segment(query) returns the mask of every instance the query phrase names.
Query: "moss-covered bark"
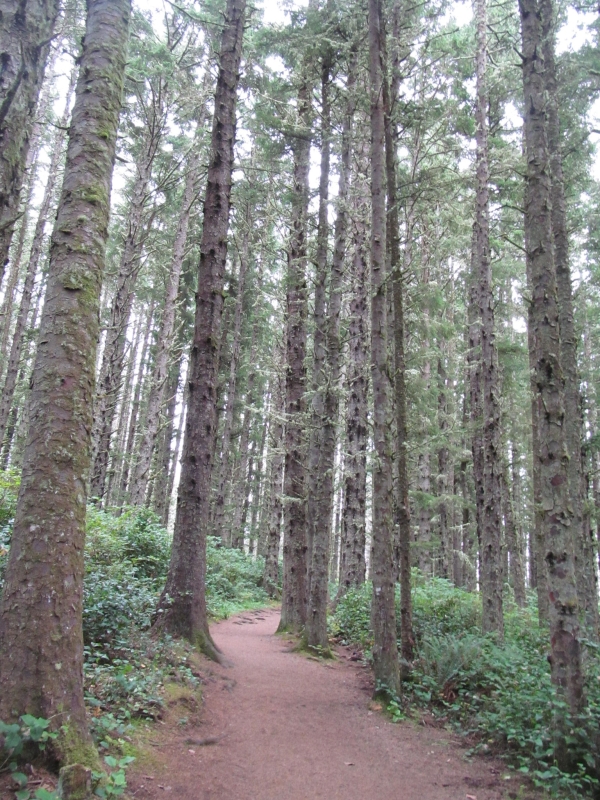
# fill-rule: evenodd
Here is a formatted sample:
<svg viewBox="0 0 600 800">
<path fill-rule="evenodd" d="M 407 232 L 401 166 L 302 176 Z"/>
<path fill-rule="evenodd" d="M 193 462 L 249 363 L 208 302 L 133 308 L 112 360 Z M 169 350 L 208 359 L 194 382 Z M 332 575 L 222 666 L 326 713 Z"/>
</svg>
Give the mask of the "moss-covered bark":
<svg viewBox="0 0 600 800">
<path fill-rule="evenodd" d="M 392 476 L 391 435 L 388 423 L 388 414 L 391 392 L 388 370 L 386 296 L 386 200 L 385 177 L 385 127 L 382 85 L 383 80 L 382 57 L 384 50 L 382 36 L 381 8 L 379 0 L 369 0 L 369 57 L 371 116 L 371 190 L 372 212 L 371 239 L 371 368 L 373 399 L 373 436 L 375 452 L 375 461 L 373 469 L 373 521 L 371 555 L 371 570 L 373 590 L 371 617 L 374 638 L 373 649 L 374 674 L 379 688 L 392 695 L 400 693 L 399 666 L 396 639 L 396 625 L 392 547 L 393 528 L 392 513 Z"/>
<path fill-rule="evenodd" d="M 50 719 L 61 732 L 54 746 L 59 762 L 95 764 L 97 757 L 87 729 L 83 697 L 83 653 L 82 614 L 86 496 L 91 444 L 91 412 L 94 387 L 100 289 L 105 259 L 111 180 L 122 88 L 130 8 L 130 0 L 89 0 L 85 42 L 70 131 L 64 180 L 51 245 L 48 285 L 32 382 L 29 429 L 12 543 L 0 613 L 0 718 L 12 720 L 25 712 Z"/>
<path fill-rule="evenodd" d="M 525 233 L 528 273 L 532 295 L 529 323 L 534 402 L 537 407 L 537 435 L 534 439 L 534 460 L 539 472 L 539 494 L 535 498 L 539 508 L 549 607 L 552 679 L 574 713 L 579 711 L 583 701 L 583 681 L 576 583 L 572 550 L 572 530 L 573 515 L 569 495 L 568 455 L 565 431 L 564 381 L 560 358 L 560 329 L 551 217 L 551 181 L 547 129 L 547 100 L 544 73 L 542 16 L 539 0 L 520 0 L 522 40 L 527 174 L 525 197 Z"/>
</svg>

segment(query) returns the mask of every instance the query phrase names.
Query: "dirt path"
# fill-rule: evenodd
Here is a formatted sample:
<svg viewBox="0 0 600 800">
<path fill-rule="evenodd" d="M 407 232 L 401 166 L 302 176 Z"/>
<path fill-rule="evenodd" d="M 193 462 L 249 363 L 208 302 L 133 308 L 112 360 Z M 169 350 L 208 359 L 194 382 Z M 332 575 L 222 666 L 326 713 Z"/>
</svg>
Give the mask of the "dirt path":
<svg viewBox="0 0 600 800">
<path fill-rule="evenodd" d="M 182 728 L 163 726 L 153 761 L 133 768 L 128 782 L 135 796 L 142 799 L 213 800 L 373 800 L 492 800 L 517 796 L 515 779 L 505 781 L 501 764 L 487 759 L 465 760 L 464 751 L 450 732 L 412 723 L 394 724 L 370 708 L 370 671 L 349 660 L 349 651 L 340 650 L 340 660 L 325 664 L 290 651 L 289 643 L 274 635 L 280 615 L 275 610 L 246 613 L 213 626 L 214 639 L 233 666 L 214 667 L 204 689 L 204 701 L 198 726 Z"/>
</svg>

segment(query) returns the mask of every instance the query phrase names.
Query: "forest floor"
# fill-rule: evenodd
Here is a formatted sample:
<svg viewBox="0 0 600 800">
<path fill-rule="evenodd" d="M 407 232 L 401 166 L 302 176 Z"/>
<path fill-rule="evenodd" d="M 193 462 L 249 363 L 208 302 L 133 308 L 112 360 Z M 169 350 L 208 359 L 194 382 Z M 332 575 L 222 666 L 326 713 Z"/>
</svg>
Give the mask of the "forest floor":
<svg viewBox="0 0 600 800">
<path fill-rule="evenodd" d="M 336 647 L 337 659 L 325 661 L 294 651 L 292 639 L 275 635 L 280 616 L 276 609 L 247 612 L 211 626 L 213 637 L 229 663 L 222 666 L 203 660 L 199 667 L 202 683 L 202 702 L 172 684 L 168 688 L 169 704 L 162 722 L 152 726 L 136 762 L 128 771 L 128 793 L 141 800 L 333 800 L 493 800 L 532 797 L 520 784 L 520 778 L 497 760 L 476 756 L 468 760 L 463 742 L 451 731 L 436 727 L 432 718 L 393 723 L 372 700 L 371 672 L 349 648 Z"/>
</svg>

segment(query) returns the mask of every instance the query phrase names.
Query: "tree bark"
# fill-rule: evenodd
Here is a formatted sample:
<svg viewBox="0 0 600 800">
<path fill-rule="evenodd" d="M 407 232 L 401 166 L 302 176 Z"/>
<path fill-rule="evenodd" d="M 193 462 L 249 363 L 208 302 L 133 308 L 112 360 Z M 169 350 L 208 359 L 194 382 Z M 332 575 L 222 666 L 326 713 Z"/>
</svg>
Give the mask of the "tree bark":
<svg viewBox="0 0 600 800">
<path fill-rule="evenodd" d="M 368 163 L 366 153 L 359 151 L 357 171 L 354 177 L 352 236 L 353 253 L 350 270 L 350 293 L 348 331 L 348 350 L 347 383 L 348 391 L 345 438 L 346 446 L 340 557 L 340 572 L 339 585 L 336 601 L 350 588 L 364 584 L 365 578 L 366 523 L 366 454 L 368 435 L 368 402 L 369 320 L 367 231 Z"/>
<path fill-rule="evenodd" d="M 304 424 L 306 377 L 305 357 L 306 351 L 307 287 L 306 282 L 307 260 L 307 215 L 308 211 L 311 125 L 310 86 L 304 76 L 298 92 L 298 112 L 300 128 L 293 143 L 294 167 L 291 216 L 292 228 L 288 250 L 286 301 L 286 402 L 284 489 L 284 532 L 282 606 L 279 630 L 301 631 L 305 623 L 307 607 L 307 548 L 305 480 L 306 458 L 304 435 Z"/>
<path fill-rule="evenodd" d="M 564 381 L 560 360 L 559 317 L 552 235 L 550 169 L 547 134 L 547 113 L 544 80 L 543 34 L 540 9 L 537 0 L 520 0 L 523 64 L 523 84 L 525 103 L 525 138 L 527 169 L 525 203 L 525 241 L 532 296 L 531 314 L 535 391 L 534 400 L 538 406 L 537 421 L 538 425 L 537 450 L 534 454 L 539 469 L 541 517 L 548 585 L 552 680 L 574 714 L 580 710 L 583 702 L 583 686 L 577 594 L 571 545 L 572 512 L 569 500 L 568 459 L 565 434 Z"/>
<path fill-rule="evenodd" d="M 64 179 L 51 246 L 48 286 L 34 371 L 30 408 L 30 425 L 0 616 L 0 718 L 8 722 L 25 713 L 49 719 L 59 735 L 52 748 L 60 763 L 99 763 L 87 726 L 83 694 L 83 654 L 82 613 L 86 500 L 91 443 L 91 412 L 94 386 L 100 292 L 108 230 L 110 190 L 121 99 L 130 8 L 129 0 L 89 0 L 84 47 L 70 130 Z"/>
<path fill-rule="evenodd" d="M 411 536 L 407 450 L 407 414 L 404 305 L 404 291 L 399 239 L 399 215 L 397 185 L 397 166 L 396 145 L 398 137 L 398 128 L 394 110 L 400 87 L 400 73 L 398 59 L 398 49 L 396 46 L 392 60 L 392 78 L 388 92 L 386 76 L 384 79 L 384 99 L 386 107 L 386 128 L 385 133 L 387 196 L 387 245 L 393 294 L 394 378 L 394 390 L 396 433 L 396 457 L 395 461 L 398 492 L 398 499 L 396 511 L 398 528 L 396 553 L 397 571 L 401 588 L 401 646 L 402 658 L 407 662 L 412 661 L 414 642 L 412 627 L 411 554 Z M 396 24 L 400 8 L 396 5 L 394 15 Z"/>
<path fill-rule="evenodd" d="M 476 209 L 474 230 L 476 262 L 477 268 L 481 358 L 480 372 L 482 404 L 482 433 L 483 501 L 481 511 L 480 550 L 480 586 L 483 607 L 482 628 L 484 633 L 495 632 L 502 639 L 504 631 L 502 596 L 503 588 L 502 561 L 502 466 L 500 416 L 500 393 L 494 325 L 494 309 L 489 240 L 489 176 L 488 153 L 488 99 L 486 79 L 487 45 L 487 15 L 486 0 L 476 0 L 477 50 L 476 151 Z"/>
<path fill-rule="evenodd" d="M 373 520 L 371 554 L 371 574 L 373 589 L 371 616 L 374 640 L 373 657 L 376 690 L 394 696 L 400 693 L 399 667 L 396 640 L 396 624 L 392 548 L 393 544 L 391 439 L 388 423 L 388 411 L 390 399 L 390 384 L 388 370 L 386 307 L 386 195 L 385 186 L 385 125 L 382 89 L 384 48 L 380 1 L 369 0 L 369 60 L 371 119 L 371 190 L 372 212 L 371 237 L 371 368 L 373 399 L 373 437 L 376 456 L 373 471 Z"/>
<path fill-rule="evenodd" d="M 325 397 L 329 381 L 336 380 L 331 374 L 330 354 L 328 350 L 328 327 L 331 323 L 330 312 L 327 308 L 326 289 L 329 270 L 328 255 L 329 226 L 328 222 L 331 136 L 331 106 L 330 102 L 331 62 L 330 55 L 326 54 L 322 59 L 321 70 L 321 160 L 319 194 L 319 206 L 315 277 L 313 349 L 312 409 L 308 458 L 307 492 L 308 602 L 305 634 L 307 645 L 325 654 L 329 652 L 327 633 L 327 601 L 329 554 L 331 531 L 331 510 L 333 498 L 333 454 L 330 441 L 325 442 L 325 429 L 328 423 Z M 334 421 L 333 444 L 335 450 L 335 425 Z"/>
<path fill-rule="evenodd" d="M 212 466 L 216 432 L 216 398 L 218 359 L 218 345 L 223 307 L 223 289 L 227 252 L 227 242 L 235 137 L 235 111 L 245 17 L 245 0 L 228 0 L 221 42 L 219 71 L 216 86 L 211 144 L 211 157 L 208 171 L 196 299 L 195 327 L 188 376 L 188 407 L 171 559 L 166 585 L 158 605 L 155 627 L 189 640 L 213 658 L 218 658 L 218 653 L 209 633 L 205 594 L 207 525 L 209 518 Z"/>
<path fill-rule="evenodd" d="M 561 151 L 557 80 L 554 47 L 556 32 L 555 12 L 553 0 L 540 0 L 543 31 L 544 81 L 547 94 L 546 114 L 551 184 L 551 215 L 560 327 L 560 358 L 564 377 L 565 431 L 568 454 L 569 492 L 571 507 L 573 511 L 572 541 L 578 598 L 583 622 L 588 635 L 597 642 L 599 630 L 598 601 L 593 550 L 590 545 L 589 526 L 584 524 L 586 496 L 584 492 L 584 468 L 582 454 L 582 441 L 583 421 L 577 353 L 578 336 L 575 332 L 565 194 Z"/>
</svg>

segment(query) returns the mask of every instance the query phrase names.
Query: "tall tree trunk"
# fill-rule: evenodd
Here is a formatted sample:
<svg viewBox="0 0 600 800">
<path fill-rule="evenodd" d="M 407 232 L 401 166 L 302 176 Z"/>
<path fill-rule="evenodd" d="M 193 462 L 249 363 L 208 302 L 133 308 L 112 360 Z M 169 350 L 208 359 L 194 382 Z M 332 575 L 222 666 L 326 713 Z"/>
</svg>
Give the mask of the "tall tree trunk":
<svg viewBox="0 0 600 800">
<path fill-rule="evenodd" d="M 144 503 L 151 465 L 161 417 L 161 410 L 163 403 L 174 336 L 179 284 L 184 257 L 191 211 L 195 193 L 198 164 L 197 154 L 193 151 L 190 156 L 173 250 L 160 328 L 158 333 L 154 363 L 149 390 L 146 423 L 132 480 L 130 504 L 138 506 Z"/>
<path fill-rule="evenodd" d="M 484 633 L 495 632 L 502 638 L 504 629 L 502 598 L 503 585 L 502 562 L 502 469 L 500 415 L 500 391 L 494 325 L 494 308 L 489 241 L 489 176 L 488 153 L 488 100 L 486 76 L 487 50 L 487 15 L 486 0 L 476 0 L 477 50 L 476 75 L 477 79 L 476 120 L 476 210 L 474 230 L 478 291 L 481 359 L 483 495 L 480 538 L 480 586 L 483 606 L 482 627 Z"/>
<path fill-rule="evenodd" d="M 89 0 L 84 45 L 70 131 L 64 180 L 51 245 L 48 286 L 34 371 L 30 407 L 30 426 L 0 614 L 0 718 L 8 722 L 25 713 L 49 719 L 59 735 L 52 748 L 60 763 L 71 763 L 76 753 L 76 761 L 97 767 L 98 758 L 87 727 L 83 693 L 83 652 L 82 615 L 86 497 L 91 445 L 91 414 L 94 386 L 100 292 L 108 230 L 110 188 L 121 99 L 130 8 L 129 0 Z"/>
<path fill-rule="evenodd" d="M 371 238 L 371 366 L 373 401 L 373 437 L 376 456 L 373 471 L 373 520 L 371 554 L 371 574 L 373 589 L 371 619 L 374 639 L 373 652 L 374 673 L 378 691 L 396 696 L 400 691 L 399 667 L 396 640 L 396 624 L 392 549 L 393 545 L 391 440 L 388 422 L 388 410 L 391 390 L 388 372 L 386 305 L 386 203 L 385 176 L 385 123 L 382 90 L 384 48 L 380 0 L 369 0 L 369 59 L 371 118 L 371 189 L 372 211 Z"/>
<path fill-rule="evenodd" d="M 347 381 L 348 391 L 345 438 L 346 446 L 340 556 L 340 575 L 337 601 L 349 588 L 361 585 L 365 580 L 366 520 L 366 454 L 368 435 L 368 365 L 369 319 L 367 230 L 368 164 L 366 152 L 358 152 L 358 170 L 354 180 L 353 205 L 353 229 L 352 236 L 353 252 L 350 270 L 350 295 L 348 329 L 348 354 Z"/>
<path fill-rule="evenodd" d="M 196 299 L 195 328 L 188 375 L 188 408 L 171 560 L 165 589 L 159 601 L 155 626 L 191 641 L 212 657 L 219 656 L 208 629 L 205 594 L 207 525 L 209 518 L 212 465 L 216 433 L 216 397 L 219 341 L 222 315 L 235 135 L 235 111 L 245 17 L 245 0 L 228 0 L 221 42 L 219 72 L 216 86 L 211 144 L 211 158 L 208 171 Z"/>
<path fill-rule="evenodd" d="M 33 290 L 43 250 L 45 228 L 54 194 L 63 152 L 65 132 L 70 112 L 70 104 L 77 74 L 73 69 L 67 93 L 64 112 L 54 133 L 51 155 L 46 185 L 35 228 L 21 299 L 18 315 L 8 362 L 5 381 L 0 402 L 0 442 L 3 442 L 7 422 L 14 395 L 25 333 L 30 309 Z"/>
<path fill-rule="evenodd" d="M 396 474 L 398 493 L 397 512 L 397 571 L 401 587 L 401 648 L 403 660 L 412 662 L 414 641 L 412 626 L 411 557 L 411 537 L 407 451 L 407 415 L 404 306 L 404 292 L 399 240 L 399 217 L 397 183 L 396 144 L 398 136 L 398 129 L 395 117 L 395 105 L 400 89 L 399 51 L 395 46 L 391 65 L 392 69 L 392 79 L 388 91 L 388 81 L 384 75 L 384 98 L 386 109 L 385 149 L 386 155 L 387 199 L 387 245 L 393 294 L 394 376 L 394 390 L 396 433 Z M 396 29 L 400 10 L 397 5 L 393 11 Z"/>
<path fill-rule="evenodd" d="M 329 225 L 328 221 L 331 136 L 331 107 L 330 103 L 331 61 L 328 53 L 322 60 L 321 69 L 321 160 L 319 194 L 319 208 L 316 257 L 314 307 L 312 408 L 308 456 L 307 493 L 308 601 L 305 636 L 308 646 L 317 648 L 327 654 L 329 649 L 327 635 L 327 601 L 329 550 L 331 531 L 331 504 L 333 499 L 332 482 L 333 455 L 328 447 L 325 453 L 325 427 L 327 423 L 325 400 L 327 381 L 332 379 L 328 362 L 327 332 L 328 316 L 326 309 L 326 286 L 329 272 L 328 255 Z"/>
<path fill-rule="evenodd" d="M 540 12 L 542 16 L 543 35 L 544 79 L 547 98 L 546 114 L 551 185 L 552 223 L 560 328 L 560 358 L 564 378 L 565 430 L 567 448 L 569 456 L 568 463 L 570 504 L 573 511 L 572 532 L 575 575 L 580 609 L 587 634 L 594 640 L 598 639 L 599 625 L 595 559 L 590 545 L 589 528 L 584 522 L 586 497 L 584 491 L 582 444 L 583 421 L 577 355 L 578 336 L 575 332 L 565 194 L 561 152 L 557 78 L 555 61 L 556 13 L 553 0 L 540 0 Z"/>
<path fill-rule="evenodd" d="M 145 217 L 148 198 L 148 190 L 154 161 L 162 135 L 164 122 L 162 109 L 155 107 L 151 125 L 146 133 L 142 157 L 136 165 L 136 174 L 126 226 L 126 233 L 120 261 L 115 294 L 113 299 L 110 320 L 107 331 L 94 406 L 93 453 L 93 463 L 91 479 L 91 496 L 102 501 L 105 495 L 107 470 L 109 462 L 114 420 L 121 387 L 127 349 L 127 329 L 133 304 L 135 283 L 142 265 L 142 251 L 148 228 Z"/>
<path fill-rule="evenodd" d="M 163 430 L 161 436 L 161 440 L 157 455 L 157 473 L 152 498 L 153 509 L 160 519 L 162 524 L 166 526 L 168 520 L 169 502 L 170 498 L 168 494 L 169 478 L 171 467 L 171 447 L 174 430 L 174 423 L 180 372 L 181 355 L 171 366 L 166 391 L 166 404 L 164 416 Z"/>
<path fill-rule="evenodd" d="M 304 422 L 306 377 L 305 356 L 306 352 L 307 286 L 306 282 L 307 262 L 307 218 L 309 198 L 309 182 L 311 126 L 310 88 L 305 77 L 298 91 L 298 122 L 300 126 L 293 144 L 294 166 L 291 217 L 292 227 L 288 249 L 286 304 L 286 402 L 284 492 L 284 529 L 282 607 L 279 630 L 301 631 L 305 623 L 307 607 L 307 544 L 305 498 L 305 459 Z"/>
<path fill-rule="evenodd" d="M 246 287 L 246 278 L 249 264 L 250 206 L 246 207 L 246 225 L 240 253 L 240 264 L 238 278 L 237 295 L 234 314 L 232 341 L 230 359 L 229 380 L 227 386 L 227 398 L 224 415 L 223 430 L 220 444 L 221 458 L 218 466 L 217 485 L 213 511 L 213 534 L 223 540 L 230 540 L 230 536 L 225 536 L 225 503 L 227 490 L 230 483 L 233 466 L 231 447 L 231 438 L 233 427 L 234 413 L 237 400 L 237 376 L 239 365 L 241 349 L 244 296 Z"/>
<path fill-rule="evenodd" d="M 15 224 L 18 218 L 21 188 L 33 126 L 33 121 L 59 7 L 59 0 L 0 0 L 0 128 L 0 230 L 0 284 L 1 286 Z"/>
<path fill-rule="evenodd" d="M 143 338 L 140 358 L 130 411 L 125 444 L 122 460 L 123 466 L 120 478 L 119 504 L 123 505 L 129 500 L 128 495 L 129 477 L 134 468 L 134 446 L 137 432 L 141 425 L 141 418 L 142 394 L 145 387 L 145 373 L 149 359 L 149 347 L 153 324 L 154 302 L 149 309 L 145 320 Z M 134 358 L 133 352 L 130 358 Z"/>
<path fill-rule="evenodd" d="M 523 64 L 523 84 L 525 103 L 525 135 L 527 170 L 525 201 L 525 240 L 532 296 L 532 337 L 534 361 L 535 400 L 538 405 L 538 432 L 536 458 L 540 476 L 541 517 L 548 585 L 552 680 L 574 713 L 580 711 L 583 700 L 583 686 L 577 594 L 571 545 L 572 512 L 569 500 L 568 459 L 565 434 L 564 383 L 560 360 L 559 314 L 552 238 L 550 169 L 546 123 L 547 113 L 544 80 L 543 34 L 538 0 L 520 0 Z"/>
<path fill-rule="evenodd" d="M 277 375 L 277 382 L 272 405 L 273 415 L 269 431 L 270 481 L 268 522 L 265 552 L 265 562 L 263 574 L 263 585 L 270 596 L 274 598 L 278 596 L 279 570 L 279 556 L 282 514 L 283 507 L 282 502 L 284 455 L 283 451 L 284 441 L 284 394 L 285 388 L 283 375 Z"/>
</svg>

